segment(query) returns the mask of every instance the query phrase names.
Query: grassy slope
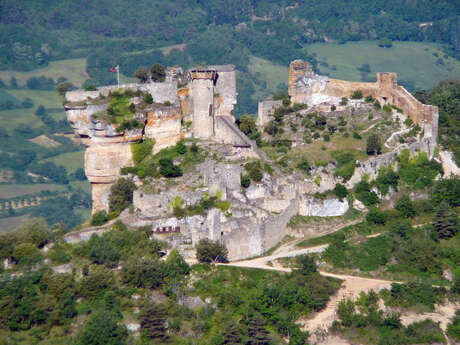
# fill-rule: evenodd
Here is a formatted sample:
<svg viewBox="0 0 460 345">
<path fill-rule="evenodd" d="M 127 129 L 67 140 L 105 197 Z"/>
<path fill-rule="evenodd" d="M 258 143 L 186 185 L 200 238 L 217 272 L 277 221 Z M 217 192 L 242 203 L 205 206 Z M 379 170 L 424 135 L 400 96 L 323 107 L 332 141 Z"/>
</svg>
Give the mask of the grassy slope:
<svg viewBox="0 0 460 345">
<path fill-rule="evenodd" d="M 0 71 L 0 77 L 7 85 L 13 75 L 15 77 L 20 85 L 25 85 L 28 78 L 35 77 L 44 76 L 48 78 L 51 78 L 56 81 L 60 77 L 64 77 L 77 86 L 81 86 L 88 77 L 86 70 L 86 58 L 80 58 L 74 59 L 52 61 L 47 67 L 27 72 L 7 71 Z"/>
<path fill-rule="evenodd" d="M 374 76 L 377 71 L 388 71 L 398 73 L 398 79 L 415 83 L 416 88 L 430 89 L 440 80 L 450 77 L 460 78 L 460 62 L 450 57 L 446 58 L 440 49 L 440 46 L 434 43 L 418 42 L 394 42 L 392 48 L 379 48 L 375 41 L 363 41 L 343 44 L 313 44 L 306 47 L 309 53 L 316 53 L 319 61 L 327 61 L 329 67 L 320 66 L 321 73 L 327 72 L 334 78 L 357 81 L 361 79 L 360 73 L 356 68 L 363 64 L 368 63 L 372 71 L 370 75 Z M 444 66 L 436 63 L 438 58 L 432 54 L 437 53 L 444 62 Z M 332 65 L 337 67 L 336 71 L 331 70 Z"/>
<path fill-rule="evenodd" d="M 287 66 L 282 66 L 264 59 L 253 56 L 251 56 L 249 65 L 248 66 L 249 71 L 252 75 L 259 76 L 259 78 L 267 82 L 267 86 L 268 87 L 264 88 L 256 83 L 256 88 L 255 92 L 252 96 L 253 100 L 260 101 L 264 99 L 277 91 L 277 86 L 281 83 L 287 84 L 288 78 L 289 70 Z"/>
<path fill-rule="evenodd" d="M 74 172 L 79 168 L 83 168 L 84 166 L 84 151 L 78 151 L 76 152 L 72 152 L 64 153 L 54 157 L 43 160 L 46 161 L 51 161 L 55 163 L 56 165 L 60 165 L 64 166 L 67 170 L 68 173 L 72 173 Z"/>
</svg>

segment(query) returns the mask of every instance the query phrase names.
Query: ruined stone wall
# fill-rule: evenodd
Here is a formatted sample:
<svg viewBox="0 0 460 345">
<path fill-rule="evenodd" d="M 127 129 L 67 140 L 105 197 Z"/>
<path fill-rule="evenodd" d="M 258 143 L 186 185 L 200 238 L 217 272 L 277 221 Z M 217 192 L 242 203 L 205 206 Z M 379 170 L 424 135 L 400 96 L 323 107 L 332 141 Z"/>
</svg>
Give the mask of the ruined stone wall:
<svg viewBox="0 0 460 345">
<path fill-rule="evenodd" d="M 382 72 L 377 74 L 377 81 L 373 83 L 345 81 L 319 76 L 313 72 L 309 63 L 301 60 L 295 60 L 290 64 L 289 85 L 289 94 L 293 103 L 308 103 L 309 99 L 314 95 L 322 95 L 339 98 L 344 97 L 350 97 L 354 91 L 361 90 L 364 96 L 370 95 L 378 100 L 383 104 L 390 104 L 402 109 L 414 122 L 421 125 L 424 129 L 425 138 L 431 138 L 435 145 L 438 131 L 438 121 L 439 113 L 437 107 L 423 104 L 413 97 L 404 87 L 397 85 L 397 75 L 393 73 Z"/>
<path fill-rule="evenodd" d="M 258 103 L 258 116 L 256 122 L 257 127 L 262 127 L 270 121 L 270 115 L 273 115 L 275 109 L 281 106 L 282 104 L 282 100 L 265 100 Z"/>
<path fill-rule="evenodd" d="M 68 102 L 82 102 L 91 99 L 97 98 L 101 95 L 108 96 L 110 92 L 114 92 L 120 89 L 123 90 L 141 91 L 150 93 L 155 103 L 163 103 L 168 101 L 173 104 L 177 102 L 178 98 L 177 85 L 177 80 L 170 80 L 170 81 L 155 83 L 157 82 L 151 82 L 143 84 L 139 84 L 133 83 L 120 85 L 119 89 L 116 85 L 98 87 L 96 91 L 75 90 L 66 92 L 65 97 Z"/>
<path fill-rule="evenodd" d="M 217 74 L 217 78 L 215 83 L 214 94 L 215 98 L 214 102 L 215 106 L 215 116 L 232 116 L 232 112 L 237 101 L 235 65 L 220 65 L 218 66 L 210 66 L 207 68 L 211 69 L 216 70 Z"/>
<path fill-rule="evenodd" d="M 273 247 L 280 241 L 281 241 L 286 234 L 287 225 L 290 219 L 298 213 L 299 207 L 297 198 L 295 198 L 290 201 L 290 205 L 281 213 L 279 215 L 271 216 L 263 225 L 261 229 L 262 250 L 261 254 L 266 251 Z"/>
</svg>

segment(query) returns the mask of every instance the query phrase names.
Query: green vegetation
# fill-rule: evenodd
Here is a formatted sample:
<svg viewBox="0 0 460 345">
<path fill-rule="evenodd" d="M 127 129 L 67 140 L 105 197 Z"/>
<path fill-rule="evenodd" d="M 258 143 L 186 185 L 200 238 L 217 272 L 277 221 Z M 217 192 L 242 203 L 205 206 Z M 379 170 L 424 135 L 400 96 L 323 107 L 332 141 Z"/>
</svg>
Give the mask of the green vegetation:
<svg viewBox="0 0 460 345">
<path fill-rule="evenodd" d="M 423 91 L 419 94 L 419 98 L 422 102 L 435 105 L 439 107 L 439 130 L 440 144 L 453 152 L 457 165 L 460 165 L 460 118 L 457 110 L 460 97 L 460 83 L 456 80 L 444 80 L 434 87 L 428 95 Z"/>
<path fill-rule="evenodd" d="M 198 242 L 196 247 L 197 253 L 196 255 L 199 262 L 204 263 L 228 262 L 227 255 L 228 255 L 228 251 L 224 245 L 218 241 L 212 241 L 208 239 L 203 239 Z"/>
<path fill-rule="evenodd" d="M 133 191 L 137 189 L 137 188 L 133 181 L 129 179 L 121 178 L 117 180 L 115 184 L 111 186 L 110 191 L 109 202 L 109 206 L 110 212 L 120 213 L 127 207 L 132 204 L 133 196 Z"/>
<path fill-rule="evenodd" d="M 221 195 L 222 193 L 218 191 L 215 196 L 209 196 L 206 192 L 198 203 L 188 206 L 184 209 L 184 200 L 180 196 L 176 196 L 172 201 L 170 206 L 174 214 L 177 218 L 181 218 L 186 216 L 201 215 L 205 215 L 208 210 L 215 208 L 220 210 L 223 212 L 227 212 L 230 207 L 230 200 L 221 201 Z"/>
<path fill-rule="evenodd" d="M 183 140 L 179 141 L 174 147 L 166 148 L 153 155 L 152 151 L 154 144 L 154 140 L 144 140 L 144 142 L 131 144 L 131 149 L 133 153 L 134 167 L 126 167 L 121 170 L 122 174 L 135 174 L 142 178 L 152 177 L 157 178 L 163 177 L 170 178 L 175 178 L 181 176 L 195 165 L 203 161 L 208 153 L 194 143 L 189 145 Z"/>
<path fill-rule="evenodd" d="M 378 305 L 379 297 L 373 290 L 367 294 L 362 294 L 355 302 L 349 299 L 345 299 L 340 302 L 338 306 L 338 315 L 341 321 L 334 321 L 332 329 L 333 333 L 338 333 L 353 342 L 372 344 L 423 344 L 444 343 L 445 341 L 442 332 L 438 323 L 428 319 L 403 326 L 398 313 L 386 313 L 381 310 Z"/>
</svg>

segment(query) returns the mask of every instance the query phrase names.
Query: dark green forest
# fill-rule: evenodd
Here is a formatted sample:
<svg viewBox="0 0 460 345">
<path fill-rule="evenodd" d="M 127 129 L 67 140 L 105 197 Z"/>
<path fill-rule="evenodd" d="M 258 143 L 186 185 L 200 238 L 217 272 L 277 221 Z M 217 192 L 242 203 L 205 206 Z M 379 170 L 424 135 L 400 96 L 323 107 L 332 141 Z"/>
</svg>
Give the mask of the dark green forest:
<svg viewBox="0 0 460 345">
<path fill-rule="evenodd" d="M 51 60 L 77 57 L 87 57 L 90 78 L 86 84 L 102 84 L 113 83 L 115 75 L 106 73 L 108 68 L 118 64 L 126 75 L 131 76 L 140 65 L 150 66 L 154 62 L 170 65 L 178 64 L 186 67 L 203 63 L 234 63 L 240 72 L 246 72 L 250 54 L 284 65 L 299 57 L 315 62 L 314 57 L 304 53 L 303 47 L 310 43 L 332 40 L 341 42 L 364 40 L 434 41 L 443 43 L 449 53 L 456 56 L 460 55 L 460 1 L 432 0 L 351 1 L 339 0 L 320 2 L 311 0 L 299 2 L 292 0 L 237 0 L 233 1 L 215 0 L 208 1 L 190 0 L 166 1 L 162 0 L 129 2 L 120 0 L 86 1 L 24 1 L 4 0 L 0 5 L 0 69 L 30 70 L 47 65 Z M 254 90 L 254 81 L 243 76 L 240 79 L 240 98 L 236 113 L 255 111 L 255 104 L 250 104 L 249 96 Z M 187 44 L 181 49 L 172 49 L 166 56 L 159 48 L 177 44 Z"/>
</svg>

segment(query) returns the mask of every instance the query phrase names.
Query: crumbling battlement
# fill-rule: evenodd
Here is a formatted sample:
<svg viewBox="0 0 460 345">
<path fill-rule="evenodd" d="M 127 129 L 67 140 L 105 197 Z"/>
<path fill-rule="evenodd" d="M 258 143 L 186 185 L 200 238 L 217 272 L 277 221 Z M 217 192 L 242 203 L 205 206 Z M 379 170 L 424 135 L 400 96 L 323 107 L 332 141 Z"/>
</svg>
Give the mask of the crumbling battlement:
<svg viewBox="0 0 460 345">
<path fill-rule="evenodd" d="M 65 96 L 67 103 L 65 107 L 69 123 L 76 133 L 88 147 L 85 154 L 85 172 L 92 185 L 93 211 L 104 209 L 108 211 L 108 198 L 111 186 L 119 177 L 121 168 L 133 164 L 130 144 L 146 138 L 155 140 L 154 154 L 164 148 L 174 145 L 185 136 L 186 130 L 188 136 L 224 143 L 238 147 L 250 156 L 255 146 L 235 125 L 232 112 L 237 100 L 235 68 L 233 65 L 222 65 L 190 70 L 185 79 L 181 68 L 168 68 L 168 74 L 165 82 L 152 82 L 141 84 L 126 84 L 118 86 L 103 86 L 94 91 L 77 90 L 67 92 Z M 94 114 L 107 110 L 108 102 L 101 104 L 100 96 L 106 97 L 119 89 L 148 93 L 152 96 L 153 104 L 143 107 L 135 113 L 135 120 L 144 124 L 143 128 L 132 129 L 117 133 L 118 124 L 112 124 L 100 119 Z M 178 89 L 178 74 L 183 82 L 189 81 L 185 87 Z M 141 99 L 134 97 L 130 101 L 136 105 Z M 189 121 L 192 121 L 191 131 L 188 131 Z"/>
<path fill-rule="evenodd" d="M 420 125 L 424 130 L 424 134 L 425 138 L 430 138 L 435 145 L 438 132 L 438 124 L 439 112 L 437 107 L 423 104 L 410 94 L 404 87 L 397 85 L 397 77 L 396 73 L 381 72 L 377 73 L 377 79 L 375 83 L 363 82 L 353 82 L 328 78 L 327 76 L 321 76 L 314 73 L 311 66 L 308 62 L 300 60 L 296 60 L 290 63 L 289 78 L 289 95 L 293 103 L 304 103 L 308 104 L 314 97 L 318 98 L 322 95 L 335 98 L 350 97 L 354 91 L 361 90 L 364 96 L 370 95 L 376 99 L 382 104 L 388 104 L 393 105 L 403 110 L 415 123 Z"/>
</svg>

